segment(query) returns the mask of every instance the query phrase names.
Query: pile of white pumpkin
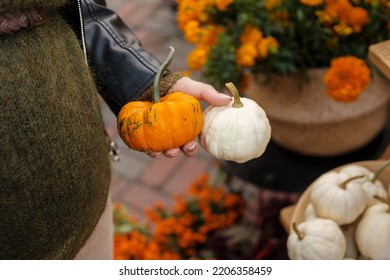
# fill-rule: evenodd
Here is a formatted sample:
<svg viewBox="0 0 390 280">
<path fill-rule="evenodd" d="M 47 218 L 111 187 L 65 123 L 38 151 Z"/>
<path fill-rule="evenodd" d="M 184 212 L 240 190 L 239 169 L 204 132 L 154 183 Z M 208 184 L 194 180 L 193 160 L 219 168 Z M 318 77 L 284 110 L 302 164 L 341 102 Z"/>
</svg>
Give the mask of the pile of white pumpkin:
<svg viewBox="0 0 390 280">
<path fill-rule="evenodd" d="M 390 219 L 389 186 L 378 179 L 379 175 L 390 163 L 387 162 L 381 167 L 375 173 L 364 167 L 357 164 L 346 165 L 337 171 L 329 171 L 323 174 L 311 185 L 310 198 L 304 213 L 304 220 L 298 224 L 293 221 L 292 228 L 287 240 L 288 257 L 293 260 L 312 259 L 323 260 L 328 259 L 332 260 L 351 259 L 390 259 Z"/>
</svg>

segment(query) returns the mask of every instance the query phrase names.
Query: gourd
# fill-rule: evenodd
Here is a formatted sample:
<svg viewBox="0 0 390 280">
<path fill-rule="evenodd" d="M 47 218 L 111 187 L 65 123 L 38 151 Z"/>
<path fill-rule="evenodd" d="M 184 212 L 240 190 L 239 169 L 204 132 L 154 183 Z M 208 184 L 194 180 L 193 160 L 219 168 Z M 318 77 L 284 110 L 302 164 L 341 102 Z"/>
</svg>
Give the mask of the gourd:
<svg viewBox="0 0 390 280">
<path fill-rule="evenodd" d="M 133 101 L 126 104 L 120 111 L 117 118 L 117 122 L 118 132 L 124 143 L 134 150 L 148 152 L 162 152 L 174 148 L 179 147 L 190 141 L 195 140 L 202 128 L 203 124 L 203 118 L 201 106 L 197 99 L 190 95 L 180 92 L 169 93 L 165 96 L 160 98 L 159 87 L 161 76 L 169 65 L 173 58 L 174 52 L 174 48 L 170 47 L 168 57 L 161 66 L 155 77 L 154 84 L 153 101 Z"/>
<path fill-rule="evenodd" d="M 390 173 L 384 174 L 384 170 L 390 166 L 390 160 L 383 163 L 379 162 L 372 162 L 365 164 L 367 167 L 357 164 L 349 164 L 335 170 L 329 171 L 325 173 L 315 180 L 310 187 L 309 197 L 304 199 L 306 207 L 304 211 L 300 210 L 298 220 L 309 221 L 313 220 L 313 207 L 316 217 L 329 219 L 337 223 L 344 236 L 346 243 L 346 251 L 343 259 L 390 259 L 390 205 L 388 185 Z M 371 200 L 375 200 L 375 202 L 368 202 Z M 319 239 L 318 243 L 323 242 Z M 363 204 L 365 199 L 366 205 Z"/>
<path fill-rule="evenodd" d="M 327 259 L 334 260 L 338 260 L 343 259 L 346 251 L 346 241 L 340 227 L 333 221 L 329 219 L 315 218 L 301 223 L 298 225 L 294 222 L 292 225 L 292 230 L 287 239 L 287 249 L 289 258 L 293 260 L 323 260 Z"/>
<path fill-rule="evenodd" d="M 304 212 L 304 220 L 306 221 L 312 219 L 317 218 L 313 204 L 309 202 Z"/>
<path fill-rule="evenodd" d="M 334 220 L 338 225 L 348 224 L 352 222 L 365 210 L 367 198 L 365 192 L 360 183 L 357 182 L 357 179 L 361 178 L 365 175 L 351 177 L 347 174 L 331 171 L 324 174 L 317 180 L 319 181 L 313 183 L 310 197 L 310 201 L 313 205 L 317 216 L 320 217 Z"/>
<path fill-rule="evenodd" d="M 340 170 L 340 172 L 352 176 L 360 175 L 364 174 L 364 177 L 360 179 L 357 179 L 357 182 L 360 182 L 364 191 L 366 192 L 367 197 L 366 208 L 374 204 L 378 203 L 378 200 L 373 197 L 375 196 L 379 196 L 386 199 L 388 198 L 388 193 L 384 186 L 382 182 L 378 179 L 383 170 L 389 166 L 389 163 L 386 163 L 378 169 L 375 173 L 364 167 L 359 165 L 352 164 L 346 166 Z"/>
<path fill-rule="evenodd" d="M 350 224 L 350 225 L 340 227 L 342 232 L 344 235 L 346 242 L 346 250 L 345 254 L 344 259 L 357 259 L 359 255 L 359 252 L 356 244 L 355 237 L 355 232 L 356 228 L 354 224 Z"/>
<path fill-rule="evenodd" d="M 356 243 L 359 250 L 366 258 L 373 259 L 390 259 L 390 206 L 389 201 L 381 198 L 377 197 L 381 202 L 370 207 L 366 210 L 363 216 L 357 225 L 355 236 Z"/>
<path fill-rule="evenodd" d="M 261 156 L 264 152 L 270 140 L 271 134 L 271 126 L 264 110 L 253 100 L 246 98 L 241 98 L 236 87 L 231 83 L 227 83 L 226 86 L 233 96 L 233 100 L 226 106 L 217 107 L 209 106 L 204 112 L 204 123 L 203 128 L 199 136 L 199 143 L 207 152 L 219 159 L 227 160 L 242 163 Z"/>
</svg>

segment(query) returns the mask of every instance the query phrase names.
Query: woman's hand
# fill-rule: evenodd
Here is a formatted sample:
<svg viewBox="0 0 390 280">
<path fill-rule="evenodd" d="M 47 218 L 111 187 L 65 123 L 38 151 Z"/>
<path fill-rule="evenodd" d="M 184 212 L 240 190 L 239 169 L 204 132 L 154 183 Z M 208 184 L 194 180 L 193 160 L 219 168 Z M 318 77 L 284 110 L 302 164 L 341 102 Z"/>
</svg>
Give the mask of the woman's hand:
<svg viewBox="0 0 390 280">
<path fill-rule="evenodd" d="M 173 85 L 169 91 L 169 93 L 176 92 L 184 92 L 188 94 L 193 96 L 199 100 L 204 101 L 213 106 L 224 106 L 228 104 L 232 99 L 231 97 L 225 94 L 218 92 L 215 88 L 210 85 L 197 81 L 191 79 L 191 78 L 185 77 L 181 78 Z M 185 144 L 181 147 L 170 149 L 161 153 L 152 152 L 147 155 L 154 157 L 159 157 L 163 154 L 167 157 L 176 157 L 181 150 L 185 156 L 192 157 L 198 154 L 198 144 L 195 139 L 189 142 Z"/>
<path fill-rule="evenodd" d="M 208 84 L 193 80 L 188 77 L 183 77 L 176 82 L 171 88 L 169 92 L 178 92 L 178 91 L 186 93 L 193 96 L 198 99 L 206 102 L 213 106 L 224 106 L 228 104 L 232 100 L 231 96 L 218 92 L 215 88 Z"/>
</svg>

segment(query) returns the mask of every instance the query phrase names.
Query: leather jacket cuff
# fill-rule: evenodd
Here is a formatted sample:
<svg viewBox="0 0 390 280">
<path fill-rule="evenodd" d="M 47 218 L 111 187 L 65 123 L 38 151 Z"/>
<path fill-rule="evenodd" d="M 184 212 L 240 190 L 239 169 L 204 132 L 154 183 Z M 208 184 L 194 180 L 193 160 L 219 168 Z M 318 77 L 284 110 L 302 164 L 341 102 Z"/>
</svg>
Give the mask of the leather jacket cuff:
<svg viewBox="0 0 390 280">
<path fill-rule="evenodd" d="M 155 76 L 161 64 L 153 55 L 143 48 L 139 40 L 132 31 L 115 12 L 105 7 L 105 1 L 99 0 L 81 0 L 85 32 L 85 37 L 87 53 L 90 67 L 94 74 L 99 92 L 107 104 L 116 115 L 125 104 L 136 99 L 139 95 L 152 85 Z"/>
<path fill-rule="evenodd" d="M 176 81 L 183 77 L 182 73 L 178 72 L 171 72 L 167 71 L 162 78 L 160 82 L 159 88 L 160 96 L 163 96 L 167 94 L 172 86 L 176 83 Z M 152 101 L 153 99 L 154 86 L 152 84 L 151 86 L 141 93 L 136 99 L 136 100 L 141 101 Z"/>
</svg>

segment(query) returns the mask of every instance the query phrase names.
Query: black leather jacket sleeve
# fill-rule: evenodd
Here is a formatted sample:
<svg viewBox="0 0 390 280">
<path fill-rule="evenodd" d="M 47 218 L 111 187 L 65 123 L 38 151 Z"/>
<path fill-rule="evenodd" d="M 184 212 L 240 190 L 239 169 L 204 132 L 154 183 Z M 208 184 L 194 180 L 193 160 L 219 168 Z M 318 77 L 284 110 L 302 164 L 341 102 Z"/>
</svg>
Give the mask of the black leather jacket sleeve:
<svg viewBox="0 0 390 280">
<path fill-rule="evenodd" d="M 82 14 L 84 25 L 84 29 L 86 48 L 89 66 L 94 73 L 99 92 L 112 111 L 117 115 L 122 107 L 128 102 L 132 101 L 153 84 L 154 77 L 161 63 L 143 48 L 135 35 L 125 24 L 116 13 L 107 8 L 104 0 L 81 0 Z"/>
</svg>

